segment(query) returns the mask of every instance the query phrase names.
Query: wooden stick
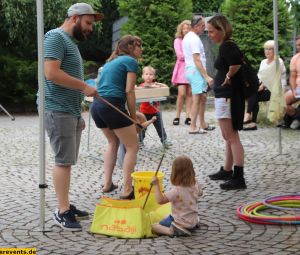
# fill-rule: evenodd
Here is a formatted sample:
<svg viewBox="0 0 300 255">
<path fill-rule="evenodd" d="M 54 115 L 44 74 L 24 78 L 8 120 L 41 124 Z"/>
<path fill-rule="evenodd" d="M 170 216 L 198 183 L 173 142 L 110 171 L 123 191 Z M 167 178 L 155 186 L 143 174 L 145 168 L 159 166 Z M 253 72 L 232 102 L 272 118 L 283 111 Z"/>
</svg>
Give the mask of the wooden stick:
<svg viewBox="0 0 300 255">
<path fill-rule="evenodd" d="M 157 176 L 159 170 L 162 162 L 165 155 L 165 154 L 164 152 L 161 158 L 158 166 L 154 176 Z M 153 186 L 152 182 L 150 185 L 150 189 L 147 195 L 146 199 L 144 203 L 143 208 L 144 209 L 148 200 L 150 194 Z"/>
<path fill-rule="evenodd" d="M 99 95 L 96 95 L 96 99 L 101 101 L 108 105 L 115 110 L 124 116 L 131 121 L 141 129 L 143 130 L 144 129 L 142 125 L 132 118 L 125 113 L 123 112 L 112 104 L 105 99 Z"/>
</svg>

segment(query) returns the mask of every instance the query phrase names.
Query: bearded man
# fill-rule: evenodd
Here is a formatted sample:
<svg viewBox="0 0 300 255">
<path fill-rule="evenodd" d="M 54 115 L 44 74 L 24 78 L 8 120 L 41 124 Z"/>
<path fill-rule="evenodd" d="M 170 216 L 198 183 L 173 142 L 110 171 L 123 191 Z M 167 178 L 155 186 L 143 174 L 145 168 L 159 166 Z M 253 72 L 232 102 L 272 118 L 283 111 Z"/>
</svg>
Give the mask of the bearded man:
<svg viewBox="0 0 300 255">
<path fill-rule="evenodd" d="M 81 133 L 85 126 L 84 120 L 81 116 L 81 102 L 85 96 L 97 96 L 96 89 L 90 86 L 83 81 L 83 62 L 77 45 L 77 41 L 84 41 L 93 29 L 93 23 L 102 19 L 103 15 L 95 12 L 89 4 L 83 3 L 78 3 L 73 5 L 68 9 L 66 18 L 64 22 L 61 26 L 46 33 L 44 41 L 44 47 L 45 51 L 44 60 L 45 86 L 45 125 L 55 157 L 55 165 L 53 171 L 53 182 L 57 198 L 58 206 L 54 213 L 53 218 L 56 224 L 64 229 L 72 231 L 80 231 L 82 228 L 77 218 L 84 218 L 88 217 L 88 213 L 77 209 L 74 205 L 70 204 L 69 198 L 69 194 L 71 174 L 71 166 L 76 164 L 81 136 Z"/>
</svg>

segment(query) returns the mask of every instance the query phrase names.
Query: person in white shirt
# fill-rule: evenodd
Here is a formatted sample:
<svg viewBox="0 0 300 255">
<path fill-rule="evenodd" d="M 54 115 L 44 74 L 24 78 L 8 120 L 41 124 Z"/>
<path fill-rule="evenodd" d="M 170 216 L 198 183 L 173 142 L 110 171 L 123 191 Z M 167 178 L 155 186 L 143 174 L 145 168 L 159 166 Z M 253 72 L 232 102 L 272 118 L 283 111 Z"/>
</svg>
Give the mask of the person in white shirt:
<svg viewBox="0 0 300 255">
<path fill-rule="evenodd" d="M 207 84 L 212 85 L 213 79 L 207 74 L 206 67 L 206 60 L 204 48 L 202 43 L 199 37 L 199 35 L 203 33 L 205 28 L 205 21 L 203 17 L 199 15 L 195 15 L 191 22 L 191 30 L 185 36 L 183 40 L 183 50 L 186 66 L 186 77 L 190 84 L 192 89 L 192 97 L 193 99 L 191 113 L 191 124 L 189 130 L 189 134 L 193 134 L 206 133 L 205 129 L 206 130 L 213 130 L 214 128 L 205 122 L 205 118 L 204 118 L 206 98 Z M 200 128 L 198 129 L 196 125 L 197 118 L 198 114 L 200 121 Z"/>
<path fill-rule="evenodd" d="M 248 100 L 247 110 L 244 119 L 244 124 L 249 124 L 242 129 L 246 131 L 253 130 L 257 130 L 257 124 L 256 126 L 257 117 L 259 110 L 259 102 L 265 101 L 269 101 L 271 96 L 271 88 L 275 81 L 276 67 L 276 63 L 274 49 L 274 44 L 275 46 L 274 40 L 269 40 L 264 43 L 264 47 L 265 59 L 261 61 L 260 67 L 258 73 L 258 77 L 260 81 L 260 85 L 257 93 L 250 97 Z M 286 88 L 287 83 L 286 78 L 286 69 L 283 60 L 279 57 L 279 65 L 281 72 L 281 79 L 282 91 L 284 92 Z"/>
</svg>

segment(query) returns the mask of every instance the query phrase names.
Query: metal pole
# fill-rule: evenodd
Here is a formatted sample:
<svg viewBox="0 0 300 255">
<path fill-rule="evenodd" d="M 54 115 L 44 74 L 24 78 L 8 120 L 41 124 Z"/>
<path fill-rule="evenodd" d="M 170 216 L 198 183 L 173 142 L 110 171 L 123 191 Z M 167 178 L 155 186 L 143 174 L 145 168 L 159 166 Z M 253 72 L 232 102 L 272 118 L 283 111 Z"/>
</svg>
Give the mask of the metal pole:
<svg viewBox="0 0 300 255">
<path fill-rule="evenodd" d="M 279 67 L 279 59 L 278 40 L 278 11 L 277 0 L 273 0 L 273 24 L 274 42 L 274 50 L 276 65 L 276 74 Z M 282 149 L 281 142 L 282 139 L 281 134 L 281 125 L 278 126 L 279 131 L 278 131 L 279 155 L 283 154 L 282 153 Z"/>
<path fill-rule="evenodd" d="M 44 114 L 44 105 L 45 101 L 44 86 L 44 44 L 43 40 L 44 36 L 44 27 L 43 4 L 43 0 L 36 0 L 37 12 L 37 30 L 38 52 L 38 75 L 39 93 L 38 98 L 39 96 L 38 110 L 39 108 L 39 169 L 40 167 L 39 176 L 40 202 L 40 225 L 41 231 L 45 231 L 45 189 L 47 186 L 45 183 L 45 137 Z"/>
<path fill-rule="evenodd" d="M 91 115 L 91 103 L 89 103 L 89 110 L 88 125 L 88 136 L 87 147 L 87 151 L 89 154 L 90 140 L 90 129 Z"/>
<path fill-rule="evenodd" d="M 274 50 L 275 56 L 278 56 L 278 13 L 277 0 L 273 0 L 273 27 L 274 41 L 275 45 L 274 46 Z"/>
<path fill-rule="evenodd" d="M 278 139 L 279 147 L 279 155 L 283 154 L 282 153 L 282 143 L 281 136 L 282 138 L 281 132 L 282 134 L 281 130 L 282 132 L 281 128 L 282 129 L 280 125 L 278 128 L 278 133 L 279 141 Z"/>
<path fill-rule="evenodd" d="M 296 43 L 297 31 L 296 24 L 294 24 L 293 34 L 293 38 L 292 43 L 293 41 L 293 57 L 297 52 L 296 47 Z"/>
<path fill-rule="evenodd" d="M 15 117 L 13 116 L 0 104 L 0 107 L 11 119 L 13 122 L 15 119 Z"/>
</svg>

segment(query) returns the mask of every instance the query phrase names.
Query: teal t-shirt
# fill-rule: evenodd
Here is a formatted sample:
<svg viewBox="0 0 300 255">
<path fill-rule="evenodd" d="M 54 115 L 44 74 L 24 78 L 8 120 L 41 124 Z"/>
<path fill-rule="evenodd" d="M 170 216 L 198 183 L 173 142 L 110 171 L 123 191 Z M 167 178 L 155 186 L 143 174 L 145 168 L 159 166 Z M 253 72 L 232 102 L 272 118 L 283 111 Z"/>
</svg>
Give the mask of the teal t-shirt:
<svg viewBox="0 0 300 255">
<path fill-rule="evenodd" d="M 97 85 L 97 90 L 100 95 L 104 97 L 112 97 L 121 98 L 126 100 L 126 95 L 125 90 L 126 86 L 127 74 L 128 72 L 132 72 L 137 73 L 138 69 L 138 64 L 136 59 L 130 56 L 119 56 L 111 61 L 106 63 L 102 68 L 100 77 L 99 81 Z"/>
<path fill-rule="evenodd" d="M 44 58 L 46 59 L 61 60 L 61 69 L 65 72 L 72 76 L 77 78 L 83 80 L 84 76 L 83 67 L 83 62 L 77 45 L 74 39 L 70 35 L 59 28 L 51 30 L 45 34 L 44 45 Z M 70 113 L 75 116 L 81 116 L 81 103 L 84 97 L 83 93 L 81 91 L 73 89 L 65 88 L 50 81 L 45 78 L 45 109 L 50 110 Z"/>
</svg>

